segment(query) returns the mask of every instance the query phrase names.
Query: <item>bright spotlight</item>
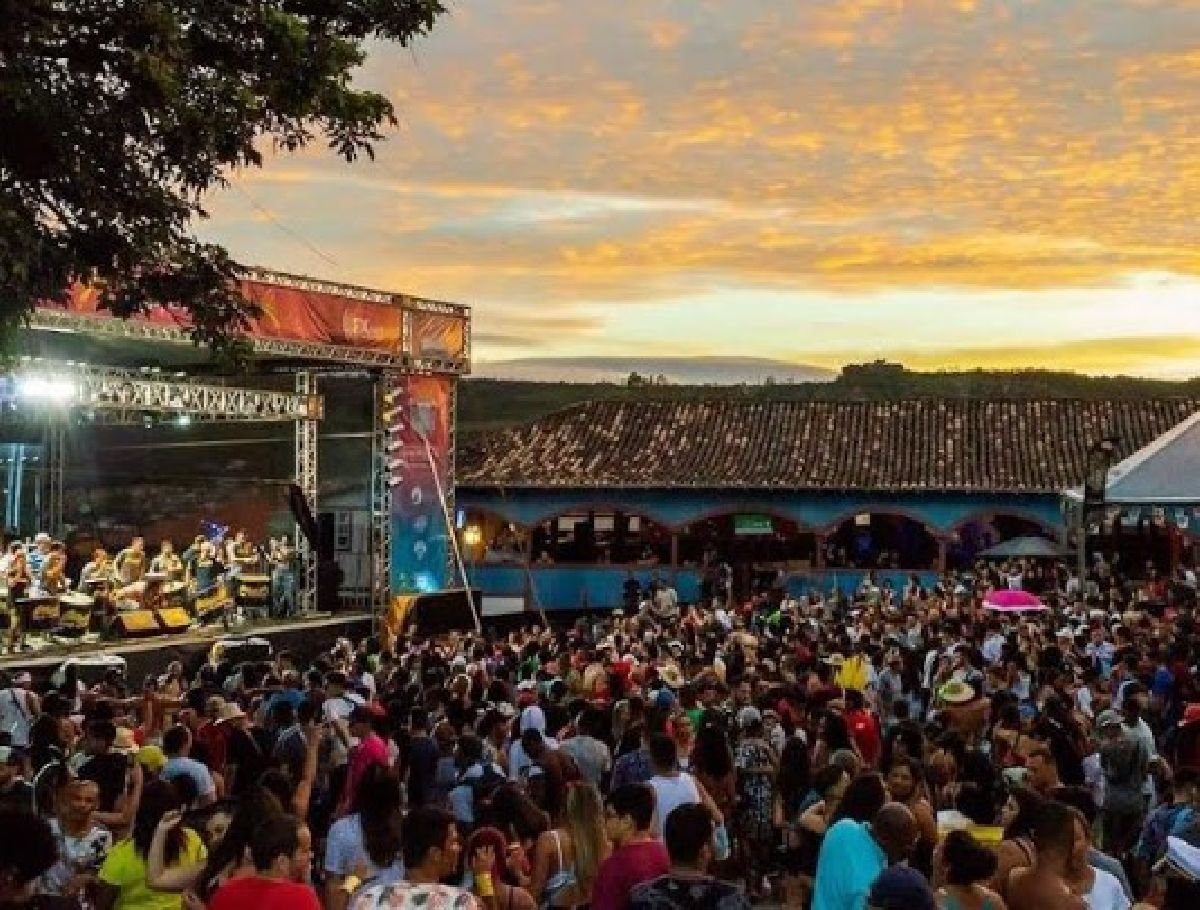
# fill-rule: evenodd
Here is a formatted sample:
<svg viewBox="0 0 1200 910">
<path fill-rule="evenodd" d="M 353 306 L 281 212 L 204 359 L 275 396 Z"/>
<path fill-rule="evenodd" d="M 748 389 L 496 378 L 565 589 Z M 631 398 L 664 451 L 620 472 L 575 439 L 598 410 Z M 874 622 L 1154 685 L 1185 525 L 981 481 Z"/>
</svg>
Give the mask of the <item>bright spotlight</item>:
<svg viewBox="0 0 1200 910">
<path fill-rule="evenodd" d="M 17 392 L 20 397 L 30 401 L 36 401 L 54 404 L 66 404 L 73 400 L 78 394 L 78 389 L 74 382 L 68 379 L 39 376 L 22 376 L 17 381 Z"/>
<path fill-rule="evenodd" d="M 190 426 L 192 422 L 192 418 L 190 414 L 181 414 L 176 419 L 176 425 L 179 427 L 186 427 Z"/>
</svg>

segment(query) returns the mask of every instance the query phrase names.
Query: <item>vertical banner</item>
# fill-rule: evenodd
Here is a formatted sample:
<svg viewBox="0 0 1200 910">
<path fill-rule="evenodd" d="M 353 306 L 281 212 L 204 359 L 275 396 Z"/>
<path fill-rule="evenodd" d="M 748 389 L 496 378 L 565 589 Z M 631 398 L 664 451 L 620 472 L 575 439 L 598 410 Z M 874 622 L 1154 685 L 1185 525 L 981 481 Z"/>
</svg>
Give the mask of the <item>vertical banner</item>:
<svg viewBox="0 0 1200 910">
<path fill-rule="evenodd" d="M 387 409 L 388 431 L 388 467 L 392 489 L 392 521 L 390 577 L 392 594 L 424 593 L 446 589 L 448 580 L 448 566 L 451 544 L 439 489 L 449 496 L 453 481 L 450 472 L 452 378 L 446 376 L 398 375 L 390 396 L 395 403 Z"/>
</svg>

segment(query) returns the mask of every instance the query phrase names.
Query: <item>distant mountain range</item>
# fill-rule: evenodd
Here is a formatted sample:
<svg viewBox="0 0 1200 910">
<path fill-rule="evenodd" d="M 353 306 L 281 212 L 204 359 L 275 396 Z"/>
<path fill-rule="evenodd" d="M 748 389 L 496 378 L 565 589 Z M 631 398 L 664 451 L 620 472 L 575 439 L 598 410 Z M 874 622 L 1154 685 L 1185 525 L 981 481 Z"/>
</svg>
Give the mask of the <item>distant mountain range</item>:
<svg viewBox="0 0 1200 910">
<path fill-rule="evenodd" d="M 492 362 L 475 362 L 473 376 L 483 378 L 535 382 L 593 383 L 624 383 L 631 374 L 636 373 L 650 380 L 662 375 L 671 385 L 720 385 L 761 384 L 769 380 L 782 384 L 832 381 L 838 376 L 837 371 L 814 366 L 762 358 L 745 357 L 598 357 L 526 358 Z"/>
</svg>

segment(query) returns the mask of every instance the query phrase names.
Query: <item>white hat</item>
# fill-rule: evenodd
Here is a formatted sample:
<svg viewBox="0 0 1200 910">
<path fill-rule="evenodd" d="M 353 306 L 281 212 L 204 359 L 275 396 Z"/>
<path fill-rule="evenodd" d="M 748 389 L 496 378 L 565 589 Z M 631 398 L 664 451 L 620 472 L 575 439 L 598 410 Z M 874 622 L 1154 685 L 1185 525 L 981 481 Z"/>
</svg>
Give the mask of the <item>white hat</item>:
<svg viewBox="0 0 1200 910">
<path fill-rule="evenodd" d="M 740 728 L 747 728 L 762 721 L 762 716 L 760 711 L 754 706 L 745 706 L 738 711 L 737 716 L 737 723 Z"/>
</svg>

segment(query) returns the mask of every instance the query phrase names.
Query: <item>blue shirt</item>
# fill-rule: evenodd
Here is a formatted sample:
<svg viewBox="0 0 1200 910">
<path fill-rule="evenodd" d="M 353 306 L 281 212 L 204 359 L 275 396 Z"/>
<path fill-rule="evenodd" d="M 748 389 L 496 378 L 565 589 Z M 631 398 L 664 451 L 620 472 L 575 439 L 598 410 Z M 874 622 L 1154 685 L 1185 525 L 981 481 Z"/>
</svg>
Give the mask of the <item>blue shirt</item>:
<svg viewBox="0 0 1200 910">
<path fill-rule="evenodd" d="M 886 856 L 865 825 L 850 819 L 843 819 L 830 828 L 824 838 L 819 854 L 811 910 L 865 910 L 870 889 L 887 865 Z"/>
<path fill-rule="evenodd" d="M 167 760 L 160 774 L 160 778 L 167 781 L 184 776 L 189 777 L 195 784 L 198 797 L 202 798 L 215 794 L 215 784 L 207 767 L 201 763 L 189 757 L 177 756 Z"/>
</svg>

